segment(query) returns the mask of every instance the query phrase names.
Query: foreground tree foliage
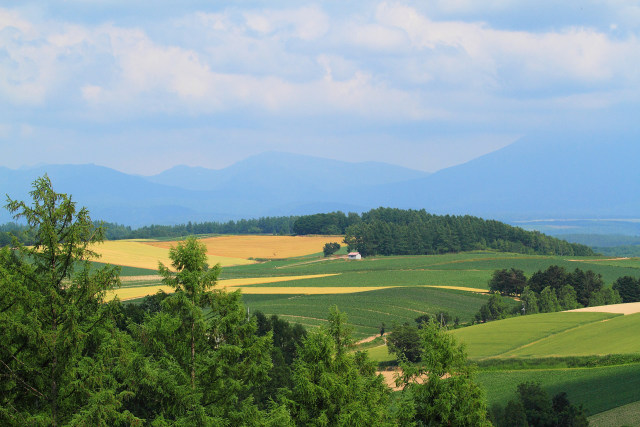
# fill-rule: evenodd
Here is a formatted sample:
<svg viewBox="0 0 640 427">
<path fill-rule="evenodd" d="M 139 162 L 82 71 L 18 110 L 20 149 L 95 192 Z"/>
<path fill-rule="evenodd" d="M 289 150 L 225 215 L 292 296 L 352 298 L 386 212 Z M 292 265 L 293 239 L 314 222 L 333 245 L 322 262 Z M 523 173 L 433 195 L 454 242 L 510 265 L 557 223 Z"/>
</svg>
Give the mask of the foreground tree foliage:
<svg viewBox="0 0 640 427">
<path fill-rule="evenodd" d="M 508 402 L 504 409 L 499 406 L 492 408 L 492 419 L 497 427 L 544 427 L 548 426 L 581 427 L 590 425 L 582 407 L 577 407 L 569 402 L 566 393 L 560 392 L 551 399 L 539 383 L 526 382 L 518 385 L 516 397 Z"/>
<path fill-rule="evenodd" d="M 434 322 L 428 322 L 418 331 L 421 342 L 421 352 L 420 363 L 414 364 L 404 361 L 400 363 L 402 374 L 395 383 L 403 388 L 396 416 L 400 425 L 430 426 L 490 426 L 487 416 L 486 404 L 482 389 L 474 381 L 473 367 L 468 364 L 463 347 L 456 343 L 452 335 L 448 334 Z"/>
<path fill-rule="evenodd" d="M 140 344 L 140 356 L 135 370 L 131 372 L 130 383 L 136 394 L 130 410 L 157 425 L 241 425 L 286 425 L 291 421 L 283 404 L 266 409 L 259 406 L 256 398 L 260 389 L 268 384 L 271 366 L 272 335 L 258 336 L 255 319 L 248 319 L 239 292 L 229 293 L 212 289 L 217 280 L 219 269 L 217 265 L 210 269 L 206 263 L 206 247 L 194 238 L 189 238 L 170 251 L 173 271 L 161 264 L 159 270 L 165 281 L 176 291 L 162 300 L 160 311 L 146 318 L 141 325 L 131 324 L 132 334 Z"/>
<path fill-rule="evenodd" d="M 0 422 L 7 425 L 119 424 L 134 423 L 139 420 L 122 406 L 131 394 L 122 388 L 123 366 L 129 355 L 127 337 L 117 329 L 112 315 L 114 304 L 104 302 L 105 291 L 119 285 L 119 274 L 115 268 L 107 267 L 93 271 L 88 258 L 95 256 L 88 246 L 102 240 L 102 229 L 94 227 L 86 209 L 77 210 L 74 202 L 67 195 L 55 193 L 47 176 L 36 180 L 33 186 L 31 205 L 9 199 L 8 208 L 17 219 L 24 218 L 33 231 L 34 247 L 25 247 L 14 241 L 14 250 L 4 248 L 0 255 L 0 328 L 3 332 L 0 339 L 0 373 L 1 377 Z"/>
<path fill-rule="evenodd" d="M 296 425 L 305 426 L 353 426 L 394 425 L 393 417 L 388 413 L 390 390 L 383 382 L 383 377 L 375 374 L 375 363 L 369 360 L 364 352 L 351 353 L 348 350 L 351 343 L 350 332 L 346 325 L 346 315 L 333 306 L 330 311 L 328 328 L 311 331 L 304 339 L 299 351 L 299 356 L 293 363 L 293 388 L 290 393 L 289 404 Z"/>
</svg>

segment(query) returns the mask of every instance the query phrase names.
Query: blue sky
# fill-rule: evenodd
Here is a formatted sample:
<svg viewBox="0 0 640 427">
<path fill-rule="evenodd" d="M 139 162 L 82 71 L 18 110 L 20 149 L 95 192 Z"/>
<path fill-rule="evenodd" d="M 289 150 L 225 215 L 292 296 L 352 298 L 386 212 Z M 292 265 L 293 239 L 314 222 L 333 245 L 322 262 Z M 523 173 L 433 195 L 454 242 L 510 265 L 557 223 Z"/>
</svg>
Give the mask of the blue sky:
<svg viewBox="0 0 640 427">
<path fill-rule="evenodd" d="M 298 1 L 184 1 L 180 2 L 107 0 L 29 1 L 0 1 L 0 165 L 14 168 L 42 163 L 95 163 L 130 173 L 153 174 L 178 164 L 222 168 L 252 154 L 274 150 L 352 161 L 381 161 L 429 171 L 457 164 L 504 146 L 536 130 L 637 130 L 640 95 L 640 7 L 635 0 L 594 1 L 438 0 L 423 2 L 330 1 L 310 3 Z"/>
</svg>

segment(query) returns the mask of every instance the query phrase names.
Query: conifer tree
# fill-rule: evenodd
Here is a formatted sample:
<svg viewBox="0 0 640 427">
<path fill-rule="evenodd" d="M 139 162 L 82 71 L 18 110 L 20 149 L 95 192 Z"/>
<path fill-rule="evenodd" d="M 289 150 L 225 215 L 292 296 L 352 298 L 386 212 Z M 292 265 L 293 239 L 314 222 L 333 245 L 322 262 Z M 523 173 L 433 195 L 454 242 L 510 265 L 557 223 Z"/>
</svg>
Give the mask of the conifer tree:
<svg viewBox="0 0 640 427">
<path fill-rule="evenodd" d="M 90 247 L 103 239 L 102 229 L 95 227 L 85 207 L 78 211 L 70 196 L 54 192 L 49 178 L 45 175 L 33 182 L 32 204 L 8 199 L 7 207 L 16 219 L 24 219 L 32 230 L 35 242 L 31 247 L 22 246 L 14 239 L 13 249 L 4 248 L 0 257 L 0 328 L 3 332 L 0 339 L 0 375 L 3 379 L 0 401 L 0 420 L 3 424 L 30 425 L 89 424 L 93 423 L 116 424 L 133 421 L 134 417 L 122 408 L 122 402 L 129 394 L 121 388 L 117 378 L 117 359 L 125 353 L 111 316 L 113 305 L 103 303 L 106 291 L 119 285 L 119 271 L 111 266 L 93 270 L 89 261 L 96 256 Z"/>
</svg>

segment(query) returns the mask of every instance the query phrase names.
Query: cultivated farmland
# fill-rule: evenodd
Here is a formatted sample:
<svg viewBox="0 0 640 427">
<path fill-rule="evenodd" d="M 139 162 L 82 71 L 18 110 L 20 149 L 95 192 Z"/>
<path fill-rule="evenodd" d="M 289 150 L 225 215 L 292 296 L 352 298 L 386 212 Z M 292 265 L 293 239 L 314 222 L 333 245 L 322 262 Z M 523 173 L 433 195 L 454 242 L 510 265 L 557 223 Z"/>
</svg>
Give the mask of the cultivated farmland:
<svg viewBox="0 0 640 427">
<path fill-rule="evenodd" d="M 275 236 L 227 236 L 205 239 L 211 263 L 215 259 L 236 265 L 224 265 L 217 288 L 242 291 L 245 304 L 250 312 L 261 311 L 311 328 L 325 325 L 329 306 L 336 305 L 346 313 L 355 340 L 379 334 L 382 323 L 388 332 L 394 324 L 413 323 L 417 316 L 445 311 L 462 323 L 470 322 L 480 306 L 487 301 L 488 281 L 495 269 L 521 268 L 527 275 L 557 264 L 570 271 L 578 268 L 601 273 L 607 286 L 620 276 L 640 277 L 640 261 L 633 259 L 584 258 L 511 254 L 488 251 L 425 256 L 368 257 L 360 261 L 348 261 L 339 257 L 324 258 L 319 253 L 325 242 L 340 241 L 339 237 L 287 238 Z M 549 357 L 594 357 L 607 354 L 640 354 L 635 331 L 640 329 L 640 315 L 623 316 L 619 314 L 591 312 L 533 314 L 451 331 L 464 344 L 471 358 L 483 363 L 478 379 L 485 389 L 490 403 L 502 402 L 511 397 L 518 383 L 525 381 L 540 381 L 548 392 L 567 391 L 572 402 L 584 404 L 592 414 L 640 399 L 635 389 L 625 386 L 615 387 L 623 378 L 634 387 L 640 387 L 640 364 L 589 368 L 569 368 Z M 145 264 L 137 261 L 137 267 L 156 268 L 158 259 L 168 265 L 168 248 L 176 242 L 127 242 L 119 255 L 113 254 L 100 261 L 120 260 L 119 265 L 133 265 L 127 252 L 135 248 L 148 257 Z M 117 291 L 121 299 L 137 297 L 156 292 L 161 285 L 160 278 L 149 270 L 127 268 L 125 272 L 135 276 L 123 279 L 123 288 Z M 521 361 L 533 361 L 550 359 L 554 369 L 510 369 Z M 371 356 L 378 361 L 394 360 L 383 344 L 367 348 Z M 602 400 L 592 391 L 598 387 L 608 392 Z M 261 263 L 248 258 L 261 258 Z"/>
<path fill-rule="evenodd" d="M 325 243 L 342 241 L 342 236 L 273 236 L 251 235 L 242 235 L 238 236 L 222 236 L 200 239 L 206 246 L 208 255 L 234 259 L 247 259 L 251 258 L 264 259 L 277 259 L 298 257 L 321 252 Z M 145 244 L 155 247 L 166 249 L 176 245 L 176 241 L 150 241 Z"/>
<path fill-rule="evenodd" d="M 171 266 L 171 262 L 169 258 L 169 248 L 157 247 L 150 245 L 148 241 L 130 240 L 121 240 L 117 241 L 107 241 L 93 246 L 91 249 L 99 254 L 100 258 L 96 259 L 102 263 L 147 269 L 157 270 L 159 261 L 167 266 Z M 214 265 L 218 263 L 223 267 L 232 265 L 251 264 L 253 261 L 241 258 L 237 258 L 218 256 L 207 254 L 209 264 Z"/>
</svg>

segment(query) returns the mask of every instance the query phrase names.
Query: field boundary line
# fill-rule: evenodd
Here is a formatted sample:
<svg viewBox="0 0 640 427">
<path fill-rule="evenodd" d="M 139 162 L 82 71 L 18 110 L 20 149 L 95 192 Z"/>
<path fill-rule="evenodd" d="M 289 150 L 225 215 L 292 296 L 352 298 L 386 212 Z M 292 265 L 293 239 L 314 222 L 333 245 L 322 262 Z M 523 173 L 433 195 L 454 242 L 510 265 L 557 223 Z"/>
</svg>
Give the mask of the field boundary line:
<svg viewBox="0 0 640 427">
<path fill-rule="evenodd" d="M 515 347 L 497 355 L 481 359 L 482 360 L 494 358 L 499 358 L 500 356 L 504 356 L 516 351 L 526 348 L 543 341 L 553 337 L 573 331 L 578 329 L 592 325 L 603 321 L 602 319 L 595 320 L 582 324 L 575 326 L 556 332 L 550 334 L 536 340 L 520 346 Z M 610 318 L 604 320 L 610 320 Z"/>
</svg>

